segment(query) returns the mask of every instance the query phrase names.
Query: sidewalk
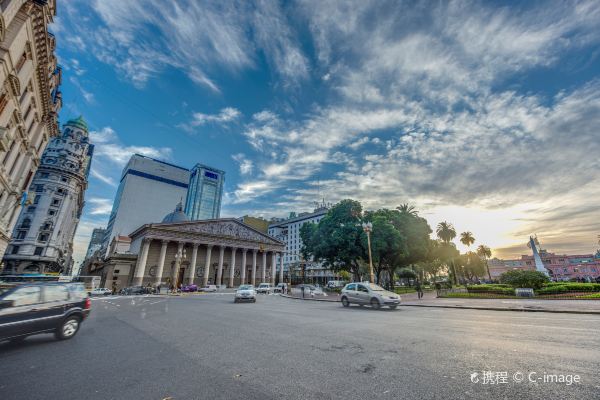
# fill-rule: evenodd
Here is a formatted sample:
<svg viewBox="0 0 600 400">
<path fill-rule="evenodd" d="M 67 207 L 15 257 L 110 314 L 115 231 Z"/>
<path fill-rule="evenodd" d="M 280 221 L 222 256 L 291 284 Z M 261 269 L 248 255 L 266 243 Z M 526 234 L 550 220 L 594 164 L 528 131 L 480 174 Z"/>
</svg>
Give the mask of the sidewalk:
<svg viewBox="0 0 600 400">
<path fill-rule="evenodd" d="M 425 292 L 423 299 L 418 299 L 417 293 L 413 293 L 401 295 L 402 301 L 401 306 L 412 307 L 421 307 L 444 308 L 467 309 L 501 311 L 540 312 L 559 313 L 584 314 L 595 314 L 600 315 L 600 301 L 594 300 L 547 300 L 525 299 L 464 299 L 436 298 L 436 294 L 434 290 L 431 292 Z M 321 296 L 316 296 L 312 297 L 306 296 L 304 300 L 323 301 L 336 302 L 340 301 L 340 296 L 335 294 L 329 294 L 325 297 Z M 295 292 L 293 295 L 282 295 L 285 297 L 302 300 Z"/>
</svg>

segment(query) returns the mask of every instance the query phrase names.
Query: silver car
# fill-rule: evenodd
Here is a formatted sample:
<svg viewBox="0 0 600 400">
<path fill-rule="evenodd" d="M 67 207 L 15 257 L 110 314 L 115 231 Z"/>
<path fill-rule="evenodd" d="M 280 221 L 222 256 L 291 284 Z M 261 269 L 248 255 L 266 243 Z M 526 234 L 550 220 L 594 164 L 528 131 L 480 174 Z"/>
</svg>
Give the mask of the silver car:
<svg viewBox="0 0 600 400">
<path fill-rule="evenodd" d="M 385 289 L 375 284 L 364 282 L 366 283 L 349 283 L 341 290 L 341 301 L 343 306 L 347 307 L 351 304 L 357 304 L 361 306 L 366 305 L 370 305 L 373 309 L 378 309 L 382 306 L 387 306 L 391 309 L 395 309 L 400 303 L 400 296 Z"/>
<path fill-rule="evenodd" d="M 235 295 L 234 302 L 237 303 L 244 301 L 256 302 L 256 292 L 253 285 L 242 285 L 236 290 Z"/>
</svg>

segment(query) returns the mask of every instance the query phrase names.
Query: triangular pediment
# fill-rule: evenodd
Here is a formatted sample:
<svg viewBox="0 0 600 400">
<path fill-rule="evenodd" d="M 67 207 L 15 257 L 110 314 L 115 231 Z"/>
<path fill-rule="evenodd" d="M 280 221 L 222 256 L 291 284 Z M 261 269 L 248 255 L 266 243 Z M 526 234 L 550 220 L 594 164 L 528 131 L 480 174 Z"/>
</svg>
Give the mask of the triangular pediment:
<svg viewBox="0 0 600 400">
<path fill-rule="evenodd" d="M 174 230 L 180 232 L 187 232 L 199 234 L 204 234 L 217 237 L 251 241 L 275 245 L 284 245 L 284 243 L 277 240 L 272 237 L 253 228 L 235 219 L 224 219 L 220 220 L 203 220 L 175 223 L 152 224 L 153 227 L 168 230 Z"/>
</svg>

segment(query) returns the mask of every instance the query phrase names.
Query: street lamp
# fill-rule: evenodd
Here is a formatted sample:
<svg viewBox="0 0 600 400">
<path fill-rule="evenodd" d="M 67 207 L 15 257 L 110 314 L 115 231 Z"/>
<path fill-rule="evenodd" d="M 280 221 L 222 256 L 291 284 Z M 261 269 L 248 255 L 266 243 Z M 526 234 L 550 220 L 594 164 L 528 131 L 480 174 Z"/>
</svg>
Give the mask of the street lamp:
<svg viewBox="0 0 600 400">
<path fill-rule="evenodd" d="M 371 249 L 370 234 L 372 230 L 373 227 L 371 222 L 362 222 L 362 227 L 364 231 L 367 235 L 368 242 L 369 264 L 370 282 L 375 284 L 374 277 Z"/>
<path fill-rule="evenodd" d="M 184 248 L 180 250 L 175 254 L 175 260 L 174 271 L 173 275 L 172 280 L 174 284 L 173 287 L 173 291 L 176 292 L 178 283 L 177 279 L 178 273 L 181 263 L 185 258 L 186 260 L 186 251 Z"/>
</svg>

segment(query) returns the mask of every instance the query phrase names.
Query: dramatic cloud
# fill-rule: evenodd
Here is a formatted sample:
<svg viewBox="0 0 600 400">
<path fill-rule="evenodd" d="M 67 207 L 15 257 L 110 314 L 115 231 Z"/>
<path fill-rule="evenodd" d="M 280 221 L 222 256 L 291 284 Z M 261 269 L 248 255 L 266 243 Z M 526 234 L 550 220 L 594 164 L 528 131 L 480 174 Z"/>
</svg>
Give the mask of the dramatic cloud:
<svg viewBox="0 0 600 400">
<path fill-rule="evenodd" d="M 225 124 L 232 122 L 240 118 L 242 114 L 239 110 L 231 107 L 222 108 L 218 114 L 206 114 L 198 112 L 193 114 L 190 122 L 184 124 L 180 124 L 179 127 L 189 132 L 193 132 L 195 128 L 204 125 L 208 123 Z"/>
<path fill-rule="evenodd" d="M 103 198 L 95 198 L 93 197 L 86 201 L 89 202 L 91 207 L 90 214 L 93 215 L 110 215 L 112 208 L 112 200 Z"/>
</svg>

